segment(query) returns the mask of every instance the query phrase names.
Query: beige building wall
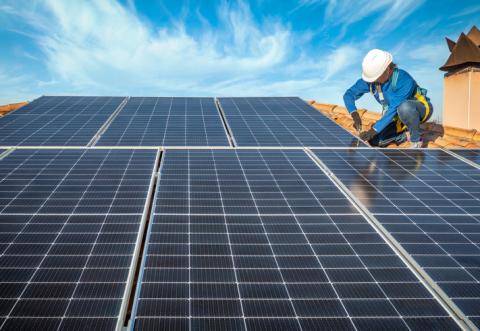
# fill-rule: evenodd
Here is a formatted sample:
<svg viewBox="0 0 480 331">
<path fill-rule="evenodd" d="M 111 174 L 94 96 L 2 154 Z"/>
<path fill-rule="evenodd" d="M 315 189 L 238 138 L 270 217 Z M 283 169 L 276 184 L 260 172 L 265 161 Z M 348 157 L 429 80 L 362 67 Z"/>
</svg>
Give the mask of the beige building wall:
<svg viewBox="0 0 480 331">
<path fill-rule="evenodd" d="M 480 130 L 480 69 L 471 73 L 471 87 L 470 110 L 470 114 L 471 128 L 476 128 L 474 129 Z"/>
<path fill-rule="evenodd" d="M 480 69 L 468 68 L 457 73 L 451 74 L 445 77 L 444 82 L 444 106 L 443 125 L 467 129 L 475 129 L 480 130 Z"/>
</svg>

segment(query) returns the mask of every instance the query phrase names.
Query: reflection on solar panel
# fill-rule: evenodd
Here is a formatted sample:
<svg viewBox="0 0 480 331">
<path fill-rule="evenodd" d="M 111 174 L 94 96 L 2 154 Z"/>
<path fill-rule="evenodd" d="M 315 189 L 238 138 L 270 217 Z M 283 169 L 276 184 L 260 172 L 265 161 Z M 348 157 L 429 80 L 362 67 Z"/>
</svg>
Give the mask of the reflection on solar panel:
<svg viewBox="0 0 480 331">
<path fill-rule="evenodd" d="M 102 146 L 229 146 L 227 136 L 213 98 L 134 97 L 129 100 L 123 109 L 101 137 L 97 145 Z"/>
<path fill-rule="evenodd" d="M 103 124 L 121 103 L 124 97 L 42 97 L 0 119 L 0 145 L 9 146 L 86 146 Z"/>
<path fill-rule="evenodd" d="M 126 283 L 138 234 L 156 155 L 154 151 L 67 149 L 63 150 L 17 150 L 0 162 L 0 330 L 113 330 L 116 325 L 126 288 Z"/>
<path fill-rule="evenodd" d="M 458 155 L 479 165 L 480 165 L 480 149 L 467 149 L 459 150 L 461 149 L 458 149 L 454 150 L 450 150 L 453 152 Z"/>
<path fill-rule="evenodd" d="M 218 98 L 237 145 L 238 146 L 289 146 L 344 147 L 354 145 L 366 146 L 348 132 L 297 97 L 267 98 Z"/>
<path fill-rule="evenodd" d="M 263 330 L 434 329 L 457 329 L 456 325 L 414 275 L 337 188 L 302 151 L 200 150 L 168 150 L 163 159 L 143 265 L 135 326 L 137 330 L 150 329 Z"/>
<path fill-rule="evenodd" d="M 480 171 L 473 167 L 440 150 L 384 150 L 316 150 L 316 154 L 330 169 L 363 203 L 402 246 L 443 290 L 473 323 L 480 328 Z"/>
</svg>

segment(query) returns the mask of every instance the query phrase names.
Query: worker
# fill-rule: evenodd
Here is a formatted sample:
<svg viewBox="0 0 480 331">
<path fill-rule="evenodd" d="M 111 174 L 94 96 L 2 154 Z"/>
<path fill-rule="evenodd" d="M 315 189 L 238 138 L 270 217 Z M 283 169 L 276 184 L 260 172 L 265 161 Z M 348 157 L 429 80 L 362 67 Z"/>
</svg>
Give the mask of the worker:
<svg viewBox="0 0 480 331">
<path fill-rule="evenodd" d="M 367 53 L 362 62 L 362 78 L 346 91 L 343 98 L 346 107 L 353 119 L 355 128 L 359 133 L 360 139 L 368 142 L 373 146 L 385 147 L 391 143 L 399 144 L 409 139 L 413 149 L 422 147 L 420 124 L 427 121 L 431 117 L 433 109 L 425 89 L 419 87 L 415 80 L 405 71 L 397 67 L 393 60 L 392 54 L 378 49 L 373 49 Z M 354 102 L 366 93 L 371 93 L 382 106 L 382 116 L 368 131 L 362 131 L 362 122 Z"/>
</svg>

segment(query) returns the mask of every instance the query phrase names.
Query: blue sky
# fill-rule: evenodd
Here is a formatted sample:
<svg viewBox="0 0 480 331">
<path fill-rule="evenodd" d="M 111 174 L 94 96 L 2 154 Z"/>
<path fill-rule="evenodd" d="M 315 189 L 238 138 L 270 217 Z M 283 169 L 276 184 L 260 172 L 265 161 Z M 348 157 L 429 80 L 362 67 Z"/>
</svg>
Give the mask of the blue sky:
<svg viewBox="0 0 480 331">
<path fill-rule="evenodd" d="M 398 65 L 410 72 L 421 85 L 428 89 L 438 116 L 442 102 L 442 73 L 437 69 L 449 57 L 444 36 L 456 39 L 460 33 L 468 31 L 472 25 L 480 23 L 480 5 L 478 0 L 384 0 L 368 1 L 311 0 L 293 1 L 266 0 L 250 1 L 184 1 L 94 0 L 90 1 L 44 0 L 2 0 L 0 4 L 0 38 L 2 45 L 0 56 L 0 104 L 36 98 L 41 95 L 152 95 L 199 96 L 294 95 L 327 103 L 341 103 L 343 92 L 360 76 L 362 56 L 371 48 L 391 50 Z M 378 109 L 367 95 L 360 104 L 373 110 Z"/>
</svg>

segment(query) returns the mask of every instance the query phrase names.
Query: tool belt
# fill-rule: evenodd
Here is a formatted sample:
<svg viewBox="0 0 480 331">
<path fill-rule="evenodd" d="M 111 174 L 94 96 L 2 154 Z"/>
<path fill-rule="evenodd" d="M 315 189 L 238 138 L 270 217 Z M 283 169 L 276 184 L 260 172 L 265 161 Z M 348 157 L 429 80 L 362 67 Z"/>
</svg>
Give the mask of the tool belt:
<svg viewBox="0 0 480 331">
<path fill-rule="evenodd" d="M 417 87 L 417 89 L 414 95 L 410 100 L 414 100 L 419 102 L 423 104 L 425 108 L 425 113 L 423 117 L 420 122 L 422 123 L 426 122 L 429 118 L 432 110 L 426 96 L 427 92 L 427 90 L 420 87 Z M 407 129 L 406 125 L 402 123 L 397 114 L 394 118 L 396 122 L 397 133 L 401 133 Z"/>
</svg>

